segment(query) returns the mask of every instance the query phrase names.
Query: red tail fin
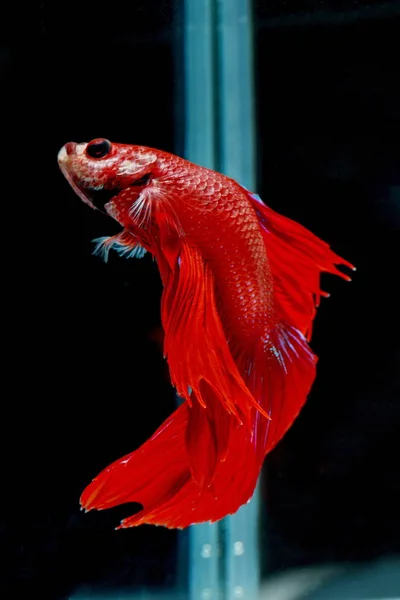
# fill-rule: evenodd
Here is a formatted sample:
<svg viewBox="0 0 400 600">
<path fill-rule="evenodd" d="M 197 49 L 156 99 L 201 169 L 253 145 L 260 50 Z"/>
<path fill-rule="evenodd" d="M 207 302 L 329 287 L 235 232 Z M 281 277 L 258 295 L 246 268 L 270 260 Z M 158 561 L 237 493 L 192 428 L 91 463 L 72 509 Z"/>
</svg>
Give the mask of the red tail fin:
<svg viewBox="0 0 400 600">
<path fill-rule="evenodd" d="M 106 509 L 123 503 L 138 502 L 143 505 L 143 510 L 121 522 L 120 527 L 124 528 L 146 524 L 161 525 L 170 528 L 184 528 L 194 523 L 219 520 L 228 514 L 233 513 L 250 498 L 253 493 L 264 456 L 256 455 L 255 433 L 253 437 L 247 428 L 240 426 L 232 415 L 226 414 L 226 423 L 230 431 L 230 441 L 225 455 L 215 468 L 213 483 L 196 482 L 191 474 L 190 458 L 185 447 L 185 434 L 191 409 L 185 402 L 171 416 L 141 448 L 118 460 L 105 469 L 87 486 L 81 497 L 81 505 L 86 509 Z M 206 416 L 206 410 L 199 407 L 203 413 L 200 420 Z M 263 428 L 268 421 L 262 416 Z M 256 421 L 256 411 L 253 407 L 253 417 Z M 203 446 L 199 451 L 207 451 Z"/>
<path fill-rule="evenodd" d="M 115 462 L 98 475 L 84 491 L 81 498 L 81 505 L 87 509 L 103 509 L 130 502 L 140 502 L 144 509 L 121 522 L 122 528 L 146 524 L 162 525 L 169 528 L 183 528 L 195 523 L 218 520 L 237 511 L 253 494 L 266 452 L 274 446 L 297 415 L 313 381 L 315 370 L 314 358 L 301 334 L 290 329 L 274 332 L 271 338 L 275 342 L 273 346 L 260 347 L 246 378 L 251 391 L 261 399 L 265 410 L 271 410 L 272 420 L 268 420 L 253 406 L 249 406 L 246 422 L 239 423 L 236 417 L 223 409 L 211 388 L 206 385 L 202 391 L 208 408 L 203 408 L 196 398 L 192 398 L 192 407 L 185 401 L 141 448 Z"/>
</svg>

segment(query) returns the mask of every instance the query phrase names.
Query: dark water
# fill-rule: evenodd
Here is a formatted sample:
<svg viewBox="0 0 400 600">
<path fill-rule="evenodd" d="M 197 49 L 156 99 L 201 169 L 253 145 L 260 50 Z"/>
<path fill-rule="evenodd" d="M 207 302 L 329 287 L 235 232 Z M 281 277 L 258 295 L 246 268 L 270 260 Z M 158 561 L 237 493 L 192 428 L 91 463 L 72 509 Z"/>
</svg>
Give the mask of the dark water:
<svg viewBox="0 0 400 600">
<path fill-rule="evenodd" d="M 2 115 L 2 227 L 3 237 L 2 268 L 3 324 L 2 463 L 0 529 L 0 597 L 66 599 L 82 586 L 172 589 L 186 581 L 176 532 L 147 527 L 115 533 L 114 528 L 127 508 L 85 515 L 78 510 L 81 490 L 101 468 L 144 442 L 176 404 L 157 340 L 161 285 L 152 260 L 126 261 L 113 257 L 107 266 L 91 255 L 91 239 L 118 231 L 113 222 L 81 205 L 57 168 L 56 154 L 63 143 L 101 137 L 177 151 L 182 137 L 182 89 L 179 47 L 182 5 L 165 0 L 106 4 L 71 1 L 4 5 L 0 25 L 0 63 Z M 399 435 L 400 429 L 398 303 L 400 208 L 400 97 L 399 90 L 400 20 L 397 2 L 288 2 L 254 1 L 258 192 L 270 206 L 307 226 L 358 267 L 352 284 L 326 278 L 325 285 L 332 294 L 318 312 L 312 346 L 319 356 L 318 377 L 305 408 L 291 430 L 266 461 L 262 493 L 261 560 L 263 577 L 297 567 L 340 563 L 353 566 L 400 554 L 400 518 Z"/>
</svg>

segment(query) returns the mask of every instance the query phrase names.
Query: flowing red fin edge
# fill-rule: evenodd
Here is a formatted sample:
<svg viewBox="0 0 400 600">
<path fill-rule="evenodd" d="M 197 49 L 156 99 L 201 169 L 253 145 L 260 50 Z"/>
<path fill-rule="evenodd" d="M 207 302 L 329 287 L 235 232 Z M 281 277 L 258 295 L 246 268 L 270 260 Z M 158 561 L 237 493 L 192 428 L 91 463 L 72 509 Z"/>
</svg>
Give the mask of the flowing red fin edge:
<svg viewBox="0 0 400 600">
<path fill-rule="evenodd" d="M 123 520 L 117 529 L 147 524 L 158 525 L 173 529 L 186 527 L 195 523 L 218 520 L 227 514 L 235 512 L 244 501 L 242 497 L 230 494 L 229 480 L 234 479 L 238 467 L 247 474 L 248 470 L 242 456 L 236 454 L 236 438 L 247 440 L 242 436 L 243 426 L 238 425 L 234 417 L 226 413 L 226 417 L 233 426 L 232 431 L 234 439 L 226 455 L 229 459 L 230 465 L 229 472 L 218 485 L 219 475 L 215 477 L 216 483 L 200 485 L 193 479 L 188 454 L 185 447 L 187 426 L 191 410 L 186 401 L 162 424 L 152 437 L 138 449 L 114 462 L 100 473 L 85 489 L 80 498 L 82 507 L 88 511 L 94 509 L 101 510 L 125 503 L 134 502 L 141 503 L 144 508 L 134 515 Z M 218 471 L 225 467 L 227 459 L 217 464 Z M 246 499 L 251 496 L 255 486 L 251 486 Z M 242 482 L 238 477 L 236 484 Z"/>
<path fill-rule="evenodd" d="M 277 213 L 263 203 L 257 194 L 247 193 L 257 215 L 266 247 L 273 277 L 277 302 L 282 318 L 298 329 L 310 340 L 312 331 L 312 325 L 321 296 L 329 298 L 329 294 L 320 289 L 320 276 L 322 272 L 334 274 L 350 282 L 350 277 L 335 266 L 340 265 L 356 270 L 352 264 L 332 251 L 327 243 L 316 236 L 303 226 L 292 220 Z"/>
</svg>

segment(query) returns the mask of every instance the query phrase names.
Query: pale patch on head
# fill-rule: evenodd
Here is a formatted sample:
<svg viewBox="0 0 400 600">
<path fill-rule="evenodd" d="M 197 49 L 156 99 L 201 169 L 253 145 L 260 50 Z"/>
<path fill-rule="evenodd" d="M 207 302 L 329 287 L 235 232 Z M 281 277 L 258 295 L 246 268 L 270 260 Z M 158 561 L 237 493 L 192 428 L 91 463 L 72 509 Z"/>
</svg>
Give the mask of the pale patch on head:
<svg viewBox="0 0 400 600">
<path fill-rule="evenodd" d="M 148 155 L 139 155 L 132 159 L 127 159 L 122 162 L 118 170 L 118 174 L 123 175 L 133 175 L 138 172 L 142 171 L 144 167 L 150 166 L 156 162 L 157 158 L 155 154 L 152 153 Z"/>
<path fill-rule="evenodd" d="M 81 156 L 84 152 L 86 148 L 87 144 L 88 143 L 80 143 L 76 145 L 75 152 L 77 156 Z"/>
</svg>

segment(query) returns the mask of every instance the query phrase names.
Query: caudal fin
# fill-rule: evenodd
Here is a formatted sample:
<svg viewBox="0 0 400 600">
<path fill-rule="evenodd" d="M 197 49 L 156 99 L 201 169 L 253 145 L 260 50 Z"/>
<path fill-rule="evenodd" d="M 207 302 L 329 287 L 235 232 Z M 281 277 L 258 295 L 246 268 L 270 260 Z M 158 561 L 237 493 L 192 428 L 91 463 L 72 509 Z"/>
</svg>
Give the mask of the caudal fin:
<svg viewBox="0 0 400 600">
<path fill-rule="evenodd" d="M 187 401 L 178 408 L 142 447 L 116 461 L 100 473 L 82 493 L 81 505 L 87 509 L 104 509 L 130 502 L 140 503 L 144 508 L 136 514 L 123 520 L 119 527 L 124 528 L 146 524 L 160 525 L 170 528 L 184 528 L 195 523 L 212 522 L 234 513 L 252 497 L 266 453 L 273 448 L 294 420 L 304 402 L 315 375 L 315 359 L 301 333 L 290 328 L 277 330 L 253 358 L 252 367 L 247 368 L 246 382 L 255 396 L 260 398 L 264 410 L 271 411 L 272 419 L 268 419 L 253 405 L 249 406 L 247 418 L 240 422 L 237 417 L 224 409 L 210 386 L 203 384 L 203 400 L 208 404 L 204 408 L 194 396 L 190 407 Z"/>
<path fill-rule="evenodd" d="M 193 455 L 186 450 L 188 425 L 193 410 L 185 401 L 142 447 L 114 462 L 100 473 L 86 488 L 81 497 L 81 506 L 87 510 L 95 509 L 102 510 L 126 503 L 134 502 L 142 504 L 143 509 L 134 515 L 123 520 L 118 528 L 126 528 L 143 524 L 161 525 L 170 528 L 185 528 L 192 524 L 218 520 L 235 511 L 252 496 L 257 480 L 263 457 L 257 455 L 256 435 L 243 425 L 239 425 L 235 417 L 226 413 L 225 427 L 229 430 L 229 444 L 225 445 L 225 451 L 218 461 L 203 465 L 205 474 L 213 469 L 213 477 L 207 481 L 195 477 L 193 471 Z M 207 410 L 197 405 L 199 413 L 195 416 L 198 435 L 209 428 Z M 208 450 L 200 438 L 197 466 L 201 467 L 201 460 L 209 462 Z"/>
</svg>

